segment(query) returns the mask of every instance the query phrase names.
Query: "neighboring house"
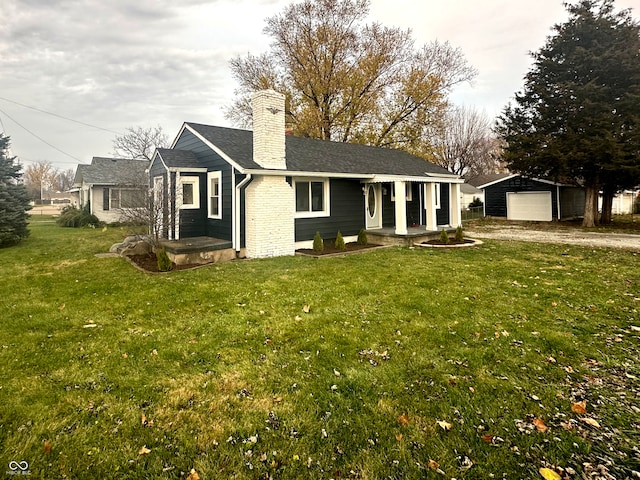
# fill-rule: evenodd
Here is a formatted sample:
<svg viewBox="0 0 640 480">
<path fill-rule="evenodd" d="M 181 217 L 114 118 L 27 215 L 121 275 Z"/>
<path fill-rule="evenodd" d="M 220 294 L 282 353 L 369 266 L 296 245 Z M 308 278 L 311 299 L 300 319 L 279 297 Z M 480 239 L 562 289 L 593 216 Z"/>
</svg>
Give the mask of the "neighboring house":
<svg viewBox="0 0 640 480">
<path fill-rule="evenodd" d="M 148 171 L 156 202 L 162 203 L 164 212 L 160 229 L 166 239 L 173 240 L 198 237 L 211 237 L 227 241 L 238 255 L 256 258 L 295 254 L 295 249 L 311 246 L 316 231 L 326 238 L 335 238 L 339 230 L 348 242 L 355 240 L 361 228 L 371 232 L 386 230 L 397 236 L 407 235 L 416 225 L 424 234 L 460 224 L 460 178 L 440 167 L 402 151 L 368 146 L 289 136 L 285 135 L 284 110 L 284 95 L 269 90 L 256 93 L 252 99 L 254 132 L 185 122 L 170 149 L 157 149 Z"/>
<path fill-rule="evenodd" d="M 90 210 L 99 220 L 109 223 L 122 220 L 123 212 L 129 209 L 141 208 L 145 206 L 148 187 L 148 179 L 146 171 L 149 164 L 146 160 L 139 160 L 93 157 L 91 164 L 78 164 L 74 180 L 74 187 L 71 191 L 77 198 L 77 203 L 81 208 L 89 203 Z"/>
<path fill-rule="evenodd" d="M 484 203 L 484 191 L 474 186 L 469 183 L 464 183 L 460 186 L 461 196 L 461 208 L 464 210 L 468 209 L 470 204 L 477 199 Z"/>
<path fill-rule="evenodd" d="M 640 196 L 640 188 L 635 190 L 625 190 L 616 194 L 613 199 L 612 204 L 612 214 L 621 215 L 634 213 L 634 207 L 635 203 Z M 600 195 L 598 201 L 599 211 L 602 207 L 602 195 Z"/>
<path fill-rule="evenodd" d="M 484 191 L 484 216 L 505 218 L 509 220 L 534 221 L 548 221 L 574 218 L 584 215 L 585 195 L 583 188 L 540 179 L 530 179 L 518 174 L 494 174 L 479 176 L 468 182 Z"/>
</svg>

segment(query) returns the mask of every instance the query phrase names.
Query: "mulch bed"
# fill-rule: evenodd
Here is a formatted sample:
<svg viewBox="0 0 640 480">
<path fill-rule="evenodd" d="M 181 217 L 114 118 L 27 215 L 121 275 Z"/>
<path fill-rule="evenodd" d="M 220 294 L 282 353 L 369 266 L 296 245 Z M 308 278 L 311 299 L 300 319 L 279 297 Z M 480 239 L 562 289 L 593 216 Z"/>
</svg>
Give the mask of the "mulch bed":
<svg viewBox="0 0 640 480">
<path fill-rule="evenodd" d="M 379 247 L 381 245 L 374 244 L 370 244 L 362 245 L 355 242 L 347 243 L 345 245 L 345 250 L 341 250 L 335 247 L 333 241 L 325 241 L 323 251 L 319 252 L 312 249 L 299 249 L 295 252 L 306 255 L 317 256 L 321 256 L 337 254 L 341 254 L 365 250 Z"/>
<path fill-rule="evenodd" d="M 430 240 L 422 242 L 420 243 L 424 244 L 433 245 L 438 245 L 442 246 L 451 245 L 451 246 L 456 245 L 467 244 L 474 243 L 474 240 L 469 239 L 465 239 L 461 241 L 451 240 L 447 243 L 444 243 L 438 239 L 433 239 L 435 240 Z"/>
</svg>

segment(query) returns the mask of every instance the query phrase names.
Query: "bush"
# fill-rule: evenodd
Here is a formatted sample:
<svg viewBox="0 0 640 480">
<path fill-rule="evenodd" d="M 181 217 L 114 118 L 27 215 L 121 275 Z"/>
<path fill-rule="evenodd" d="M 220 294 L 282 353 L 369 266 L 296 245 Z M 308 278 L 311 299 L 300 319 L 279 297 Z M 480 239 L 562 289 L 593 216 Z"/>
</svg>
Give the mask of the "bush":
<svg viewBox="0 0 640 480">
<path fill-rule="evenodd" d="M 469 203 L 468 208 L 481 207 L 483 206 L 483 202 L 478 197 L 474 197 L 472 201 L 472 202 Z"/>
<path fill-rule="evenodd" d="M 445 229 L 444 228 L 441 230 L 440 237 L 440 242 L 443 244 L 449 244 L 450 242 L 449 236 Z"/>
<path fill-rule="evenodd" d="M 162 272 L 166 272 L 173 269 L 173 264 L 163 247 L 156 252 L 158 270 Z"/>
<path fill-rule="evenodd" d="M 458 242 L 463 242 L 464 240 L 464 235 L 463 230 L 461 226 L 458 226 L 455 232 L 455 241 Z"/>
<path fill-rule="evenodd" d="M 338 231 L 337 236 L 335 240 L 335 245 L 334 243 L 335 248 L 342 251 L 346 250 L 345 242 L 343 237 L 340 231 Z"/>
<path fill-rule="evenodd" d="M 324 249 L 324 243 L 322 238 L 319 232 L 315 232 L 317 233 L 314 235 L 313 244 L 313 250 L 317 252 L 322 252 Z"/>
<path fill-rule="evenodd" d="M 358 234 L 357 243 L 357 244 L 362 245 L 367 245 L 368 241 L 367 235 L 365 230 L 363 229 L 361 229 Z"/>
<path fill-rule="evenodd" d="M 72 205 L 67 206 L 63 208 L 60 215 L 56 221 L 60 226 L 67 227 L 81 227 L 88 226 L 97 227 L 101 225 L 100 220 L 95 215 L 91 214 L 89 204 L 80 209 Z"/>
</svg>

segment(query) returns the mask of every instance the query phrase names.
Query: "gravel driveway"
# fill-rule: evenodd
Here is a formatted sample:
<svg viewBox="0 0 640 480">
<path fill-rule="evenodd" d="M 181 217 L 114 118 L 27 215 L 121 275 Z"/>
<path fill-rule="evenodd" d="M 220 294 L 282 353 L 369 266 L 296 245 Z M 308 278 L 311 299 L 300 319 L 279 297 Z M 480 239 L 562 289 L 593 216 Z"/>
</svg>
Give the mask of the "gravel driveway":
<svg viewBox="0 0 640 480">
<path fill-rule="evenodd" d="M 621 248 L 640 251 L 640 235 L 584 232 L 577 230 L 558 230 L 554 229 L 544 230 L 535 230 L 519 225 L 504 224 L 498 225 L 474 226 L 470 229 L 465 229 L 465 235 L 471 238 L 504 240 L 523 241 L 543 243 L 551 243 L 568 244 L 593 247 L 616 248 Z"/>
</svg>

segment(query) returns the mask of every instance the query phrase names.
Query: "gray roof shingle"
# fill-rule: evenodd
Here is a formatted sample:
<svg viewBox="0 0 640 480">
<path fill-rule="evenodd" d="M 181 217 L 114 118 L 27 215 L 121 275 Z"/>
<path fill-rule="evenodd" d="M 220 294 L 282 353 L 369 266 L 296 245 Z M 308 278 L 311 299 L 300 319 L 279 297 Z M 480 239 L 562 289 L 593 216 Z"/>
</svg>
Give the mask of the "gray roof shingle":
<svg viewBox="0 0 640 480">
<path fill-rule="evenodd" d="M 81 183 L 99 185 L 143 185 L 147 183 L 147 175 L 145 171 L 150 163 L 145 160 L 137 160 L 99 157 L 93 157 L 91 165 L 78 165 L 75 177 L 75 183 Z"/>
<path fill-rule="evenodd" d="M 189 151 L 171 149 L 161 148 L 157 148 L 157 153 L 168 168 L 196 168 L 200 167 L 197 161 L 197 157 L 193 152 Z"/>
<path fill-rule="evenodd" d="M 449 171 L 437 165 L 403 151 L 351 143 L 335 142 L 301 137 L 285 136 L 287 171 L 365 175 L 396 175 L 407 176 L 452 175 Z M 259 165 L 253 161 L 252 131 L 190 123 L 186 124 L 208 141 L 220 149 L 244 169 L 262 169 Z"/>
</svg>

